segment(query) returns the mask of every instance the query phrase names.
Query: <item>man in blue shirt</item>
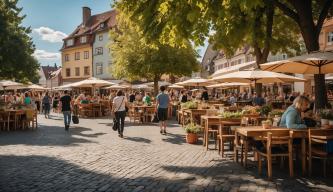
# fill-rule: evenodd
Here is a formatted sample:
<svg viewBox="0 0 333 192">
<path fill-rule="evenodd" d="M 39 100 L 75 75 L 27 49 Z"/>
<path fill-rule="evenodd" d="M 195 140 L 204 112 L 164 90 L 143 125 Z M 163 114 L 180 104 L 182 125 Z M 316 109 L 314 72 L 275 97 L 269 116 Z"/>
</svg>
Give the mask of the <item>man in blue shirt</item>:
<svg viewBox="0 0 333 192">
<path fill-rule="evenodd" d="M 160 89 L 161 92 L 157 95 L 156 100 L 157 101 L 156 105 L 156 109 L 159 121 L 160 121 L 160 133 L 165 135 L 166 133 L 166 121 L 168 117 L 168 107 L 170 99 L 169 98 L 168 94 L 164 93 L 165 89 L 165 87 L 163 86 L 161 86 Z"/>
</svg>

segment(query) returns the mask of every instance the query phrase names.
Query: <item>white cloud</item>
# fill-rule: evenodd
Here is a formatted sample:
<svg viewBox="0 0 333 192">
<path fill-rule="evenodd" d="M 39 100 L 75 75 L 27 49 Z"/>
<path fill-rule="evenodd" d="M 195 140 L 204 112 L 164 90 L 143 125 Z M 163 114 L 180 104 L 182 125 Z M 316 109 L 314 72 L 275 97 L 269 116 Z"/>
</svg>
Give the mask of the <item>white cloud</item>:
<svg viewBox="0 0 333 192">
<path fill-rule="evenodd" d="M 33 29 L 33 33 L 34 32 L 41 36 L 42 40 L 48 41 L 53 43 L 62 42 L 62 38 L 63 40 L 68 35 L 60 31 L 57 31 L 47 27 L 40 27 L 38 28 Z"/>
<path fill-rule="evenodd" d="M 44 50 L 37 50 L 39 49 L 35 50 L 34 54 L 32 55 L 38 60 L 43 59 L 50 60 L 59 59 L 61 58 L 61 54 L 60 53 L 52 52 L 48 52 Z"/>
</svg>

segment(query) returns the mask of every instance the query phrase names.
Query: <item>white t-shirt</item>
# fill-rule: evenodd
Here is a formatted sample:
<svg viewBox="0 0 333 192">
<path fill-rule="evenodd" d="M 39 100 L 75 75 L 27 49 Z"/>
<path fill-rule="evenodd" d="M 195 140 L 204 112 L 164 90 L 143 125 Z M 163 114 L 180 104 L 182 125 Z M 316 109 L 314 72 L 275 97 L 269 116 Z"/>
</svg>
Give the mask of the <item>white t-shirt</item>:
<svg viewBox="0 0 333 192">
<path fill-rule="evenodd" d="M 119 111 L 125 111 L 125 104 L 127 101 L 127 99 L 123 96 L 116 96 L 113 100 L 113 110 L 114 112 Z"/>
</svg>

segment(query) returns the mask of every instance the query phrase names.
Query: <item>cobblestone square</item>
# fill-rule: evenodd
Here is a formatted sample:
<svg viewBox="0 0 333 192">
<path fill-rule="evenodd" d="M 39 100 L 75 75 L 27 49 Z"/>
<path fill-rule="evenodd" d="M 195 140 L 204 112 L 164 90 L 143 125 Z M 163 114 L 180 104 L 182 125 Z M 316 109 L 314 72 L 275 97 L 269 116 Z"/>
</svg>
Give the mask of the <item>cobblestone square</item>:
<svg viewBox="0 0 333 192">
<path fill-rule="evenodd" d="M 257 176 L 257 169 L 254 165 L 247 169 L 233 162 L 231 158 L 221 158 L 215 149 L 207 151 L 200 145 L 190 145 L 185 142 L 184 132 L 175 121 L 169 121 L 169 128 L 166 136 L 160 134 L 158 126 L 153 124 L 126 124 L 123 140 L 111 129 L 111 119 L 80 119 L 80 124 L 71 127 L 69 132 L 64 131 L 62 115 L 53 114 L 51 120 L 39 115 L 39 128 L 34 131 L 0 132 L 0 191 L 62 191 L 66 192 L 77 191 L 150 191 L 154 192 L 161 191 L 303 191 L 333 191 L 333 184 L 331 176 L 326 179 L 320 177 L 320 171 L 314 178 L 300 177 L 300 168 L 296 169 L 297 178 L 289 179 L 287 167 L 280 171 L 276 166 L 273 172 L 274 179 L 267 182 L 265 175 Z"/>
</svg>

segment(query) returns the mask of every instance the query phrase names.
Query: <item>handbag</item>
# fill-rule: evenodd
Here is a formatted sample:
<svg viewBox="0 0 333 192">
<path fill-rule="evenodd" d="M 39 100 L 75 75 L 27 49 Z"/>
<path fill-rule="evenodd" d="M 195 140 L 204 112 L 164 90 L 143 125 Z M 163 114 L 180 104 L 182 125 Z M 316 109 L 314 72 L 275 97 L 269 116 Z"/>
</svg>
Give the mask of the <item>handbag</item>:
<svg viewBox="0 0 333 192">
<path fill-rule="evenodd" d="M 79 119 L 77 115 L 73 115 L 72 118 L 73 124 L 79 124 Z"/>
<path fill-rule="evenodd" d="M 152 121 L 154 123 L 158 123 L 159 121 L 159 119 L 157 113 L 155 113 Z"/>
<path fill-rule="evenodd" d="M 116 118 L 113 118 L 113 124 L 112 128 L 115 132 L 116 131 L 118 130 L 117 122 Z"/>
</svg>

